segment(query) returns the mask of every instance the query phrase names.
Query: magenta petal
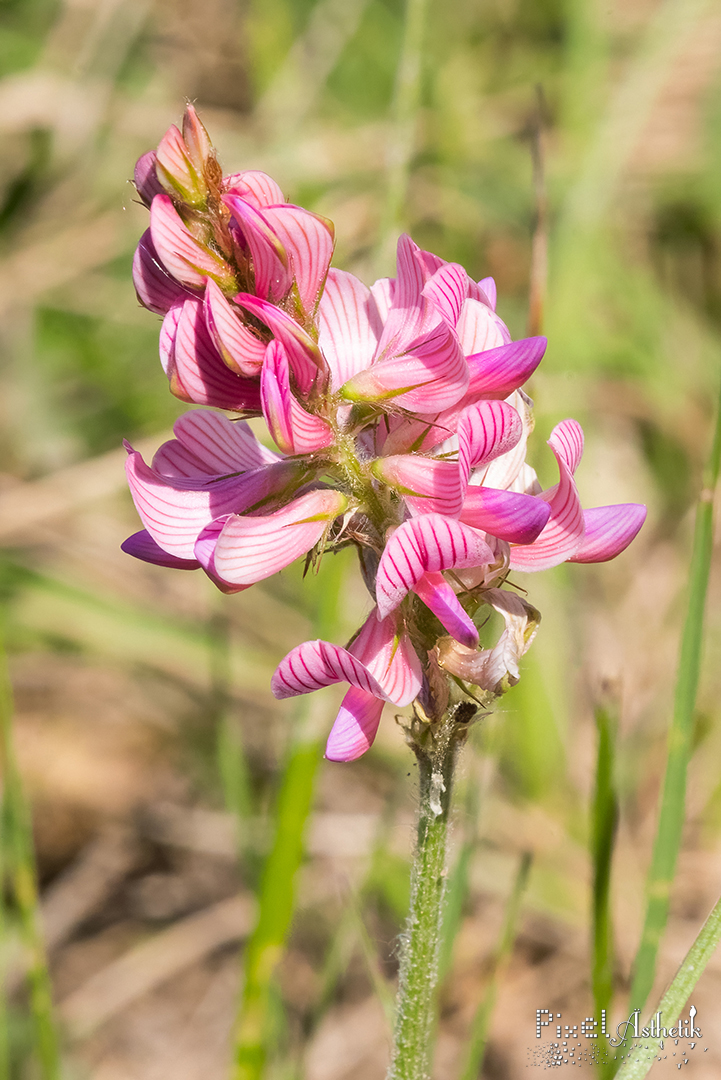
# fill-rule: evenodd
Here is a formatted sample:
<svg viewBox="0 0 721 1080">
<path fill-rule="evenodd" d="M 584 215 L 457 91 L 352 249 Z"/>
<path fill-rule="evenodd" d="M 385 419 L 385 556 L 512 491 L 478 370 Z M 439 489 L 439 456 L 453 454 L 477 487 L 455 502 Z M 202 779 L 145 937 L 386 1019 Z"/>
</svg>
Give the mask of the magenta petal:
<svg viewBox="0 0 721 1080">
<path fill-rule="evenodd" d="M 320 540 L 330 523 L 347 508 L 347 500 L 341 493 L 333 490 L 315 490 L 294 500 L 273 514 L 250 516 L 231 516 L 220 534 L 215 551 L 215 567 L 219 577 L 232 584 L 252 584 L 276 573 L 307 552 Z"/>
<path fill-rule="evenodd" d="M 288 256 L 292 276 L 296 283 L 303 311 L 309 316 L 314 315 L 319 294 L 325 281 L 334 247 L 334 236 L 330 223 L 316 215 L 298 206 L 286 204 L 267 208 L 262 214 L 280 239 Z"/>
<path fill-rule="evenodd" d="M 168 378 L 172 379 L 175 368 L 174 362 L 175 344 L 178 326 L 183 309 L 183 304 L 187 294 L 171 306 L 164 316 L 159 337 L 159 354 L 162 367 Z"/>
<path fill-rule="evenodd" d="M 398 625 L 395 617 L 379 618 L 377 606 L 369 615 L 360 631 L 349 647 L 349 652 L 362 662 L 377 681 L 388 699 L 400 707 L 407 705 L 417 697 L 422 685 L 422 669 L 417 655 L 408 634 Z"/>
<path fill-rule="evenodd" d="M 497 289 L 495 280 L 491 277 L 486 277 L 478 282 L 479 287 L 483 292 L 488 300 L 490 308 L 495 312 L 497 304 Z"/>
<path fill-rule="evenodd" d="M 239 293 L 235 298 L 235 302 L 253 314 L 269 327 L 273 334 L 284 346 L 298 388 L 303 395 L 308 394 L 313 388 L 319 373 L 326 374 L 327 368 L 323 357 L 318 347 L 310 336 L 282 309 L 248 293 Z"/>
<path fill-rule="evenodd" d="M 250 203 L 235 195 L 230 194 L 223 196 L 223 201 L 229 208 L 250 250 L 253 264 L 255 294 L 262 299 L 277 302 L 287 295 L 292 283 L 292 275 L 286 250 L 280 238 L 266 218 L 264 212 L 259 211 Z"/>
<path fill-rule="evenodd" d="M 162 265 L 153 244 L 150 229 L 143 233 L 138 245 L 133 260 L 132 276 L 138 298 L 142 305 L 157 314 L 165 315 L 175 303 L 191 295 L 188 289 L 175 280 Z"/>
<path fill-rule="evenodd" d="M 356 760 L 368 750 L 374 741 L 380 721 L 384 705 L 384 701 L 356 687 L 352 687 L 345 696 L 333 725 L 327 742 L 325 754 L 326 759 L 336 762 L 348 762 Z"/>
<path fill-rule="evenodd" d="M 184 302 L 178 323 L 173 354 L 174 368 L 171 377 L 171 391 L 182 399 L 198 404 L 242 412 L 260 413 L 260 391 L 258 381 L 241 377 L 230 371 L 214 345 L 207 328 L 203 302 L 194 298 Z"/>
<path fill-rule="evenodd" d="M 404 522 L 390 537 L 380 561 L 376 581 L 376 590 L 379 613 L 383 618 L 394 610 L 425 573 L 480 565 L 494 562 L 494 557 L 489 546 L 478 532 L 454 519 L 435 514 L 429 514 Z"/>
<path fill-rule="evenodd" d="M 126 553 L 140 560 L 153 564 L 165 567 L 189 570 L 198 569 L 201 563 L 194 559 L 183 559 L 172 555 L 161 548 L 146 530 L 141 530 L 127 538 L 121 545 L 121 549 Z"/>
<path fill-rule="evenodd" d="M 646 507 L 641 504 L 621 504 L 584 510 L 585 533 L 583 541 L 575 553 L 568 561 L 582 563 L 603 562 L 614 558 L 628 546 L 638 533 L 646 518 Z"/>
<path fill-rule="evenodd" d="M 211 277 L 226 289 L 232 289 L 235 280 L 231 268 L 220 256 L 216 255 L 194 238 L 183 222 L 168 195 L 159 194 L 153 199 L 150 216 L 150 226 L 153 243 L 159 258 L 169 273 L 181 283 L 193 287 L 204 287 L 206 277 Z"/>
<path fill-rule="evenodd" d="M 156 170 L 156 151 L 149 151 L 138 159 L 134 171 L 134 183 L 137 191 L 145 205 L 149 207 L 155 195 L 164 193 L 164 189 L 158 178 Z"/>
<path fill-rule="evenodd" d="M 467 396 L 469 400 L 477 397 L 504 399 L 521 386 L 531 376 L 538 366 L 545 352 L 547 341 L 546 337 L 535 337 L 521 340 L 467 356 L 470 375 Z"/>
<path fill-rule="evenodd" d="M 349 273 L 332 268 L 328 272 L 325 288 L 318 308 L 319 345 L 328 363 L 331 374 L 331 390 L 335 391 L 359 372 L 370 366 L 382 331 L 382 324 L 375 301 L 369 289 L 358 279 Z"/>
<path fill-rule="evenodd" d="M 272 205 L 280 204 L 285 201 L 282 191 L 277 183 L 266 173 L 256 170 L 247 170 L 240 173 L 230 175 L 224 178 L 224 187 L 227 192 L 238 195 L 259 209 Z"/>
<path fill-rule="evenodd" d="M 220 413 L 201 410 L 192 410 L 183 414 L 174 424 L 175 438 L 163 444 L 153 458 L 153 469 L 163 477 L 170 479 L 219 477 L 230 474 L 259 468 L 279 461 L 279 456 L 259 442 L 245 421 L 232 422 Z"/>
<path fill-rule="evenodd" d="M 261 400 L 266 423 L 278 447 L 286 454 L 307 454 L 331 445 L 334 439 L 333 430 L 327 421 L 306 411 L 297 400 L 291 390 L 289 365 L 286 352 L 280 341 L 274 339 L 268 346 L 261 376 Z"/>
<path fill-rule="evenodd" d="M 511 543 L 532 544 L 548 523 L 551 512 L 551 505 L 539 497 L 487 487 L 470 485 L 467 490 L 460 518 L 464 523 Z"/>
<path fill-rule="evenodd" d="M 481 401 L 466 408 L 460 415 L 457 428 L 458 440 L 458 469 L 461 482 L 464 486 L 468 483 L 472 469 L 489 462 L 510 450 L 519 442 L 522 432 L 522 423 L 518 412 L 508 403 L 501 401 Z"/>
<path fill-rule="evenodd" d="M 438 313 L 454 328 L 459 320 L 463 304 L 468 294 L 468 277 L 465 270 L 458 264 L 449 263 L 442 266 L 433 275 L 423 288 L 423 295 L 432 302 Z"/>
<path fill-rule="evenodd" d="M 466 613 L 452 588 L 440 573 L 425 573 L 412 589 L 430 610 L 434 613 L 441 623 L 455 639 L 470 648 L 477 648 L 479 641 L 478 632 L 470 616 Z"/>
<path fill-rule="evenodd" d="M 406 497 L 406 501 L 416 514 L 430 513 L 434 512 L 455 517 L 459 515 L 462 506 L 465 486 L 461 482 L 457 465 L 452 462 L 438 460 L 413 454 L 402 454 L 378 459 L 372 465 L 373 474 L 385 483 L 395 488 Z"/>
<path fill-rule="evenodd" d="M 241 313 L 237 306 L 229 302 L 214 281 L 208 279 L 205 295 L 205 314 L 208 330 L 225 363 L 233 372 L 250 377 L 258 375 L 263 362 L 267 343 L 253 333 L 243 322 Z"/>
</svg>

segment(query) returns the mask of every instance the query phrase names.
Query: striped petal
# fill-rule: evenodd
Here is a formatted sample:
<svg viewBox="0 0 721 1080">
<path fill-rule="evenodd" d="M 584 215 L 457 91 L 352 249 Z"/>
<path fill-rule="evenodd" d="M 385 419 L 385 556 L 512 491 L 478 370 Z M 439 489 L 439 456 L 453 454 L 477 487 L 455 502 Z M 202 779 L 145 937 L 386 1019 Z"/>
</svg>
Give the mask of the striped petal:
<svg viewBox="0 0 721 1080">
<path fill-rule="evenodd" d="M 212 521 L 202 530 L 197 539 L 194 547 L 194 551 L 197 559 L 207 575 L 224 594 L 232 594 L 244 591 L 252 586 L 241 584 L 232 584 L 225 581 L 219 576 L 215 566 L 215 553 L 218 538 L 230 515 L 225 515 Z"/>
<path fill-rule="evenodd" d="M 474 566 L 494 561 L 491 549 L 479 533 L 455 520 L 436 514 L 428 514 L 402 523 L 388 541 L 380 561 L 376 581 L 376 590 L 379 612 L 383 618 L 396 608 L 425 573 Z"/>
<path fill-rule="evenodd" d="M 172 380 L 174 372 L 174 356 L 178 325 L 182 314 L 184 301 L 188 296 L 184 296 L 175 303 L 167 312 L 162 323 L 159 338 L 159 356 L 164 373 Z"/>
<path fill-rule="evenodd" d="M 510 334 L 506 326 L 488 306 L 480 301 L 469 297 L 465 301 L 456 329 L 464 355 L 468 356 L 504 345 L 510 342 Z"/>
<path fill-rule="evenodd" d="M 234 515 L 228 520 L 219 537 L 215 551 L 215 568 L 220 578 L 233 584 L 252 584 L 277 572 L 311 549 L 321 538 L 332 521 L 345 510 L 348 501 L 341 493 L 333 490 L 315 490 L 294 500 L 273 514 L 253 517 Z"/>
<path fill-rule="evenodd" d="M 571 418 L 559 423 L 553 430 L 549 439 L 549 443 L 552 447 L 556 456 L 562 459 L 571 473 L 575 473 L 582 456 L 584 447 L 584 436 L 583 431 L 579 423 Z"/>
<path fill-rule="evenodd" d="M 143 234 L 136 249 L 133 261 L 132 273 L 134 285 L 139 302 L 145 307 L 156 314 L 165 315 L 175 303 L 191 295 L 190 291 L 171 276 L 161 263 L 153 244 L 150 229 Z"/>
<path fill-rule="evenodd" d="M 464 610 L 451 586 L 440 573 L 425 573 L 412 589 L 435 615 L 448 632 L 458 641 L 470 648 L 476 648 L 479 641 L 478 631 L 469 615 Z"/>
<path fill-rule="evenodd" d="M 466 408 L 460 415 L 457 426 L 458 446 L 458 469 L 461 482 L 464 488 L 468 483 L 473 469 L 489 462 L 512 449 L 520 440 L 522 433 L 522 421 L 517 411 L 510 405 L 502 401 L 481 401 Z"/>
<path fill-rule="evenodd" d="M 510 397 L 507 403 L 514 408 L 521 419 L 522 431 L 520 439 L 509 451 L 492 460 L 489 464 L 475 470 L 470 483 L 502 489 L 509 489 L 526 492 L 530 494 L 540 494 L 540 488 L 531 490 L 522 482 L 532 471 L 525 463 L 528 439 L 534 427 L 534 420 L 532 410 L 532 402 L 522 390 L 517 390 Z"/>
<path fill-rule="evenodd" d="M 202 172 L 191 160 L 186 144 L 180 130 L 172 124 L 159 143 L 156 153 L 156 170 L 158 178 L 167 192 L 191 206 L 197 208 L 202 208 L 206 205 L 207 187 Z"/>
<path fill-rule="evenodd" d="M 248 202 L 235 195 L 224 195 L 223 201 L 233 216 L 251 253 L 254 273 L 254 292 L 262 299 L 276 303 L 286 296 L 292 284 L 292 274 L 287 253 L 282 241 L 267 219 L 264 212 L 259 211 Z"/>
<path fill-rule="evenodd" d="M 192 410 L 179 417 L 174 426 L 175 438 L 163 444 L 153 458 L 152 468 L 161 476 L 170 480 L 187 478 L 218 477 L 258 468 L 279 461 L 279 455 L 261 445 L 245 421 L 232 422 L 219 413 L 202 410 Z"/>
<path fill-rule="evenodd" d="M 188 103 L 184 112 L 182 124 L 183 139 L 189 159 L 197 172 L 202 175 L 213 153 L 213 147 L 207 131 L 199 118 L 195 109 L 192 104 Z"/>
<path fill-rule="evenodd" d="M 515 390 L 524 384 L 537 368 L 546 350 L 547 341 L 546 337 L 534 337 L 503 345 L 467 356 L 467 360 L 470 376 L 466 399 L 487 398 L 505 399 Z"/>
<path fill-rule="evenodd" d="M 363 663 L 344 648 L 321 640 L 304 641 L 288 653 L 280 663 L 271 680 L 271 689 L 275 697 L 279 699 L 309 693 L 336 683 L 345 682 L 384 701 L 389 699 L 378 682 Z"/>
<path fill-rule="evenodd" d="M 378 355 L 394 355 L 399 352 L 407 350 L 408 344 L 422 334 L 426 317 L 426 305 L 423 301 L 422 290 L 425 283 L 425 274 L 418 256 L 420 250 L 410 237 L 404 234 L 399 238 L 397 248 L 397 275 L 392 288 L 392 303 L 388 311 L 378 348 Z M 374 293 L 381 284 L 377 282 L 373 289 Z"/>
<path fill-rule="evenodd" d="M 422 292 L 424 297 L 431 301 L 436 310 L 451 326 L 455 328 L 460 316 L 463 305 L 468 293 L 468 277 L 465 270 L 459 264 L 447 263 L 437 270 L 423 288 Z"/>
<path fill-rule="evenodd" d="M 325 376 L 327 369 L 325 361 L 318 347 L 310 336 L 282 309 L 248 293 L 239 293 L 235 298 L 235 302 L 262 321 L 285 348 L 293 375 L 298 388 L 303 395 L 308 394 L 314 387 L 319 374 Z"/>
<path fill-rule="evenodd" d="M 158 545 L 147 530 L 141 530 L 127 538 L 121 545 L 121 550 L 139 560 L 164 567 L 191 570 L 200 568 L 200 563 L 194 559 L 182 559 L 170 554 Z"/>
<path fill-rule="evenodd" d="M 372 676 L 377 680 L 388 700 L 401 707 L 407 705 L 417 697 L 422 685 L 422 671 L 420 662 L 410 639 L 396 617 L 380 618 L 376 606 L 366 620 L 362 628 L 349 647 L 349 652 L 365 664 Z"/>
<path fill-rule="evenodd" d="M 348 762 L 356 760 L 368 750 L 374 741 L 380 721 L 385 701 L 356 687 L 351 687 L 344 697 L 328 738 L 325 753 L 326 760 L 337 762 Z"/>
<path fill-rule="evenodd" d="M 208 332 L 203 301 L 193 298 L 184 301 L 178 322 L 174 345 L 171 380 L 171 390 L 179 399 L 194 403 L 241 412 L 260 413 L 260 394 L 258 381 L 241 377 L 230 371 L 223 361 Z"/>
<path fill-rule="evenodd" d="M 224 362 L 231 371 L 249 377 L 257 376 L 262 365 L 267 343 L 255 334 L 243 321 L 241 313 L 237 306 L 226 299 L 219 287 L 212 280 L 208 279 L 205 295 L 205 317 L 209 333 Z"/>
<path fill-rule="evenodd" d="M 457 518 L 463 504 L 464 491 L 457 465 L 453 462 L 442 461 L 413 454 L 403 454 L 378 458 L 371 467 L 373 473 L 378 479 L 399 491 L 415 515 L 435 512 Z"/>
<path fill-rule="evenodd" d="M 319 345 L 328 363 L 331 374 L 330 390 L 335 391 L 359 372 L 370 366 L 382 331 L 382 322 L 374 299 L 368 287 L 350 273 L 331 268 L 328 273 L 324 291 L 318 308 Z"/>
<path fill-rule="evenodd" d="M 334 232 L 331 222 L 297 206 L 285 204 L 266 208 L 262 214 L 281 241 L 288 256 L 292 276 L 297 286 L 303 312 L 307 316 L 314 316 L 319 294 L 325 281 L 334 247 Z"/>
<path fill-rule="evenodd" d="M 168 195 L 159 194 L 153 199 L 150 215 L 150 227 L 153 243 L 159 259 L 171 275 L 183 284 L 193 287 L 205 286 L 205 278 L 210 277 L 227 291 L 233 291 L 235 278 L 229 265 L 195 238 L 184 224 Z"/>
<path fill-rule="evenodd" d="M 469 486 L 460 515 L 461 522 L 511 543 L 522 544 L 533 544 L 549 521 L 552 509 L 548 502 L 539 497 L 482 486 Z"/>
<path fill-rule="evenodd" d="M 238 195 L 259 209 L 285 202 L 283 193 L 278 184 L 267 174 L 261 171 L 253 170 L 247 170 L 240 173 L 232 174 L 224 178 L 224 187 L 227 192 Z"/>
<path fill-rule="evenodd" d="M 261 375 L 260 391 L 263 413 L 270 432 L 280 450 L 289 455 L 310 453 L 331 445 L 334 440 L 334 434 L 330 424 L 321 417 L 309 413 L 299 403 L 291 390 L 290 381 L 290 370 L 286 352 L 280 341 L 274 340 L 268 345 Z"/>
<path fill-rule="evenodd" d="M 594 508 L 584 511 L 584 519 L 585 529 L 583 541 L 572 557 L 567 561 L 581 563 L 603 562 L 612 559 L 625 550 L 638 533 L 646 518 L 646 507 L 641 504 L 621 504 L 617 505 Z"/>
</svg>

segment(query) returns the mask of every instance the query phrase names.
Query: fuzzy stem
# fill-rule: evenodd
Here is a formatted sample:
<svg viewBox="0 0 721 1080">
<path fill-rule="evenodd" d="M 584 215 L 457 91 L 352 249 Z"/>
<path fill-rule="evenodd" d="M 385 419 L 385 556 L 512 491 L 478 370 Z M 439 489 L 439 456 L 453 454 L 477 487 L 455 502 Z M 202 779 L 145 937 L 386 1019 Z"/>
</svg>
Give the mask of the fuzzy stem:
<svg viewBox="0 0 721 1080">
<path fill-rule="evenodd" d="M 411 874 L 411 905 L 402 947 L 393 1053 L 387 1080 L 428 1080 L 435 1020 L 436 989 L 438 977 L 443 905 L 445 893 L 447 831 L 453 774 L 458 743 L 453 738 L 454 720 L 448 715 L 442 725 L 431 750 L 415 746 L 419 764 L 420 800 L 417 842 Z"/>
</svg>

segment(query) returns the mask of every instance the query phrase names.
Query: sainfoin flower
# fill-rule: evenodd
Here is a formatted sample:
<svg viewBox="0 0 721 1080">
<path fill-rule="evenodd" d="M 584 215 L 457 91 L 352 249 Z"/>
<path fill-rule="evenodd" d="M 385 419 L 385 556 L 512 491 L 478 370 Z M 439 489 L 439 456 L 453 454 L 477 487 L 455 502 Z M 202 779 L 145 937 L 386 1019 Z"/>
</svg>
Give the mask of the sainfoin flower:
<svg viewBox="0 0 721 1080">
<path fill-rule="evenodd" d="M 361 629 L 345 648 L 325 641 L 304 641 L 283 659 L 272 680 L 273 693 L 282 699 L 340 682 L 349 685 L 325 752 L 331 760 L 353 761 L 372 744 L 384 705 L 413 706 L 424 719 L 452 692 L 490 700 L 519 680 L 518 661 L 532 642 L 540 617 L 532 605 L 504 586 L 511 571 L 537 571 L 565 562 L 595 562 L 614 558 L 634 539 L 645 519 L 645 506 L 630 504 L 582 510 L 574 477 L 583 449 L 583 432 L 574 419 L 559 423 L 548 440 L 558 463 L 559 483 L 544 492 L 524 458 L 532 426 L 531 403 L 522 387 L 541 361 L 547 342 L 539 337 L 514 342 L 495 310 L 495 286 L 490 278 L 475 283 L 462 268 L 420 249 L 407 235 L 399 239 L 396 276 L 368 287 L 350 273 L 331 267 L 333 228 L 325 219 L 286 202 L 276 182 L 256 170 L 223 177 L 206 131 L 189 105 L 181 131 L 174 127 L 136 166 L 136 187 L 150 210 L 150 226 L 138 245 L 133 275 L 140 302 L 162 317 L 159 354 L 173 393 L 184 401 L 214 408 L 187 411 L 175 424 L 175 438 L 161 446 L 150 465 L 128 446 L 127 479 L 144 528 L 122 546 L 135 557 L 167 567 L 203 570 L 224 592 L 242 591 L 305 556 L 314 563 L 347 545 L 355 546 L 373 607 Z M 478 626 L 491 608 L 501 614 L 506 627 L 494 648 L 480 648 Z M 262 414 L 278 451 L 259 443 L 245 419 Z"/>
</svg>

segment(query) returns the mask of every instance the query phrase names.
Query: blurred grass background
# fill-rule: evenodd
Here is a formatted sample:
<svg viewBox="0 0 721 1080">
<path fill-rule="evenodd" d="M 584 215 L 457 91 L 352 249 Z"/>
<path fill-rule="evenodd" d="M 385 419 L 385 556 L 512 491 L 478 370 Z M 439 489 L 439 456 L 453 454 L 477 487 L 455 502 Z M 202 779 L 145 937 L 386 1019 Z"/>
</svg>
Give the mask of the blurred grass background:
<svg viewBox="0 0 721 1080">
<path fill-rule="evenodd" d="M 103 1080 L 189 1080 L 227 1076 L 243 943 L 253 926 L 252 900 L 273 835 L 272 810 L 298 736 L 293 706 L 272 700 L 268 680 L 277 660 L 318 623 L 324 577 L 309 588 L 295 568 L 234 598 L 221 597 L 202 577 L 136 564 L 117 549 L 136 521 L 122 473 L 123 436 L 151 452 L 179 414 L 157 360 L 158 320 L 138 307 L 130 279 L 130 259 L 147 217 L 129 182 L 134 162 L 194 100 L 228 171 L 260 167 L 275 176 L 288 196 L 336 221 L 336 263 L 367 279 L 390 270 L 381 232 L 388 204 L 388 152 L 395 135 L 392 101 L 403 30 L 402 0 L 2 0 L 0 7 L 0 590 L 16 707 L 16 747 L 32 809 L 45 931 L 67 1075 Z M 526 1075 L 538 1008 L 552 1008 L 573 1025 L 592 1013 L 592 813 L 599 709 L 616 735 L 606 787 L 619 799 L 619 821 L 611 881 L 613 1017 L 623 1019 L 644 910 L 643 888 L 656 826 L 696 499 L 709 444 L 721 359 L 721 10 L 708 0 L 452 0 L 429 4 L 415 140 L 401 222 L 420 244 L 499 282 L 499 311 L 517 338 L 526 332 L 534 203 L 531 145 L 538 128 L 540 83 L 550 230 L 547 357 L 533 383 L 537 422 L 533 456 L 545 487 L 555 479 L 545 439 L 556 421 L 573 414 L 586 428 L 587 450 L 577 478 L 584 503 L 646 501 L 650 519 L 632 549 L 605 567 L 568 566 L 521 582 L 545 617 L 518 687 L 478 730 L 465 757 L 455 832 L 452 911 L 460 935 L 447 959 L 436 1067 L 438 1080 L 464 1076 L 473 1020 L 490 1025 L 482 1076 L 510 1080 Z M 382 1078 L 389 1042 L 384 1008 L 395 971 L 394 941 L 404 919 L 414 797 L 412 763 L 389 711 L 373 752 L 351 767 L 320 763 L 289 943 L 269 992 L 268 1077 L 315 1080 Z M 713 567 L 682 854 L 654 994 L 663 988 L 718 893 L 721 879 L 720 579 Z M 8 1076 L 24 1080 L 43 1075 L 22 974 L 27 964 L 22 912 L 9 894 L 0 956 L 8 989 Z M 721 962 L 715 960 L 694 995 L 708 1050 L 692 1067 L 701 1079 L 721 1070 Z M 509 899 L 525 852 L 534 855 L 512 949 L 498 964 Z M 364 591 L 351 567 L 346 575 L 335 640 L 346 640 L 365 609 Z M 322 739 L 338 698 L 317 694 L 300 736 Z"/>
</svg>

